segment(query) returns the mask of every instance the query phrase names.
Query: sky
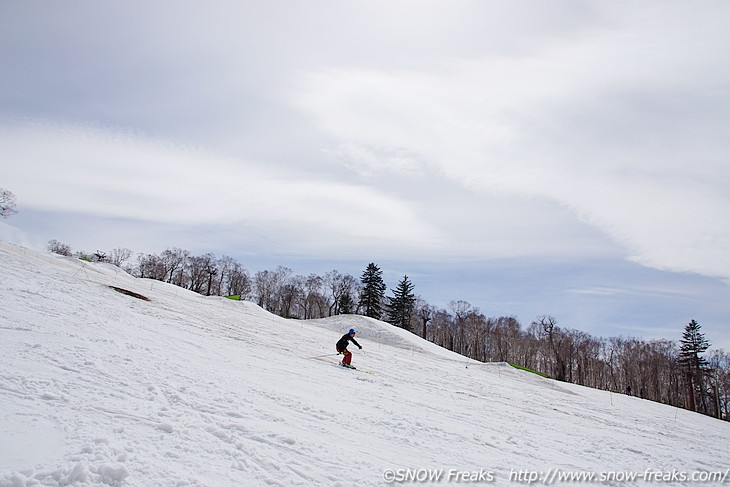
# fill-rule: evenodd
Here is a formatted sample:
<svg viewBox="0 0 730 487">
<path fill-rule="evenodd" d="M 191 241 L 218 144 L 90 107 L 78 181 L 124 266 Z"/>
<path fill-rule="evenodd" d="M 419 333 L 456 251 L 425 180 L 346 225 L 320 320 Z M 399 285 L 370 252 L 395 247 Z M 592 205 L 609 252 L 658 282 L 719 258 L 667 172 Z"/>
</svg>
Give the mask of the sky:
<svg viewBox="0 0 730 487">
<path fill-rule="evenodd" d="M 407 273 L 421 297 L 438 307 L 463 298 L 488 316 L 515 315 L 526 326 L 539 314 L 554 314 L 560 325 L 604 336 L 678 339 L 685 324 L 696 318 L 712 343 L 730 350 L 730 136 L 730 4 L 723 1 L 417 1 L 173 1 L 121 2 L 8 0 L 0 3 L 0 186 L 16 194 L 19 214 L 0 222 L 0 239 L 39 249 L 53 238 L 85 251 L 125 247 L 137 252 L 159 252 L 172 247 L 235 257 L 253 272 L 283 264 L 299 274 L 337 270 L 359 276 L 370 261 L 379 264 L 390 289 Z"/>
</svg>

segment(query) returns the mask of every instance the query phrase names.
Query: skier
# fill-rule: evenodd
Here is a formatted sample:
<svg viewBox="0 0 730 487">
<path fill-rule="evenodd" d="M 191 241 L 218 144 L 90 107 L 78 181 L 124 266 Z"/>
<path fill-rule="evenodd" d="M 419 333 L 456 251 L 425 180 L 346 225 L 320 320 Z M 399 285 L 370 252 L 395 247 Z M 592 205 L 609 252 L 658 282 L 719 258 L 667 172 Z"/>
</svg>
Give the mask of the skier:
<svg viewBox="0 0 730 487">
<path fill-rule="evenodd" d="M 342 336 L 336 345 L 337 352 L 344 354 L 341 364 L 342 366 L 350 368 L 356 368 L 351 365 L 352 353 L 347 350 L 348 342 L 352 341 L 359 349 L 363 349 L 355 339 L 354 336 L 356 333 L 354 329 L 350 329 L 347 333 Z"/>
</svg>

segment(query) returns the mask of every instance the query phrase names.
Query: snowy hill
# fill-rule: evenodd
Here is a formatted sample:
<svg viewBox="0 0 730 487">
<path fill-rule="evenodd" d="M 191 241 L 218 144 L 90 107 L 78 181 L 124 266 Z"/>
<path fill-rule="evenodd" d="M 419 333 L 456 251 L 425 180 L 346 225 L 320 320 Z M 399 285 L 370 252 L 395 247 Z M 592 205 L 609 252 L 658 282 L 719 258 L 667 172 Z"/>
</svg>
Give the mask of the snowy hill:
<svg viewBox="0 0 730 487">
<path fill-rule="evenodd" d="M 561 485 L 560 476 L 582 473 L 616 486 L 627 475 L 676 475 L 667 485 L 694 485 L 709 477 L 718 485 L 730 466 L 730 424 L 644 400 L 552 381 L 502 364 L 478 364 L 379 321 L 357 316 L 344 316 L 306 322 L 280 319 L 250 303 L 198 295 L 160 282 L 134 278 L 109 265 L 93 264 L 0 243 L 0 486 L 63 485 L 172 486 L 378 486 L 394 479 L 413 484 L 429 475 L 439 485 L 490 481 L 492 485 L 525 484 L 541 472 L 547 482 Z M 335 367 L 334 342 L 353 326 L 364 351 L 354 350 L 353 364 L 370 373 Z"/>
</svg>

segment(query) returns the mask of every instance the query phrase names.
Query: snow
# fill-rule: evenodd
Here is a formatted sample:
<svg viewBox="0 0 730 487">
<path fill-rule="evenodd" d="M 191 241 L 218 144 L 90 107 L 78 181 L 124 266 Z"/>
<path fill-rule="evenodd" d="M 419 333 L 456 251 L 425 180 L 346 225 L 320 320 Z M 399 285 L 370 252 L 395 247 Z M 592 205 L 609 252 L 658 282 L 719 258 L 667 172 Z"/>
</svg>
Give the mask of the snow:
<svg viewBox="0 0 730 487">
<path fill-rule="evenodd" d="M 643 473 L 647 471 L 725 473 L 730 465 L 730 423 L 640 399 L 553 381 L 501 364 L 479 364 L 384 323 L 355 315 L 308 321 L 286 320 L 269 314 L 251 303 L 203 296 L 160 282 L 133 278 L 117 268 L 34 251 L 0 242 L 0 487 L 90 485 L 129 486 L 378 486 L 397 475 L 443 472 L 438 484 L 475 484 L 488 478 L 490 485 L 526 484 L 534 472 Z M 372 373 L 338 368 L 333 343 L 352 326 L 364 350 L 354 349 L 353 365 Z M 138 293 L 149 302 L 116 291 L 111 286 Z M 697 485 L 691 479 L 664 485 Z"/>
</svg>

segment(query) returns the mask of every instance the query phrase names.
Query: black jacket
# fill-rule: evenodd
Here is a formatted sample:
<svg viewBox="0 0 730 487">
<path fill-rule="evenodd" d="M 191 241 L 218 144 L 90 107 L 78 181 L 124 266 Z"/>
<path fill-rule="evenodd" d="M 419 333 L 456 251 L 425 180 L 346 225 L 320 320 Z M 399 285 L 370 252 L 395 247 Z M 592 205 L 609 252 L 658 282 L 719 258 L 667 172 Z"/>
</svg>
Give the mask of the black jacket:
<svg viewBox="0 0 730 487">
<path fill-rule="evenodd" d="M 336 348 L 338 351 L 342 351 L 346 349 L 348 345 L 349 340 L 350 341 L 360 348 L 362 348 L 354 338 L 349 335 L 351 334 L 344 334 L 336 344 Z"/>
</svg>

